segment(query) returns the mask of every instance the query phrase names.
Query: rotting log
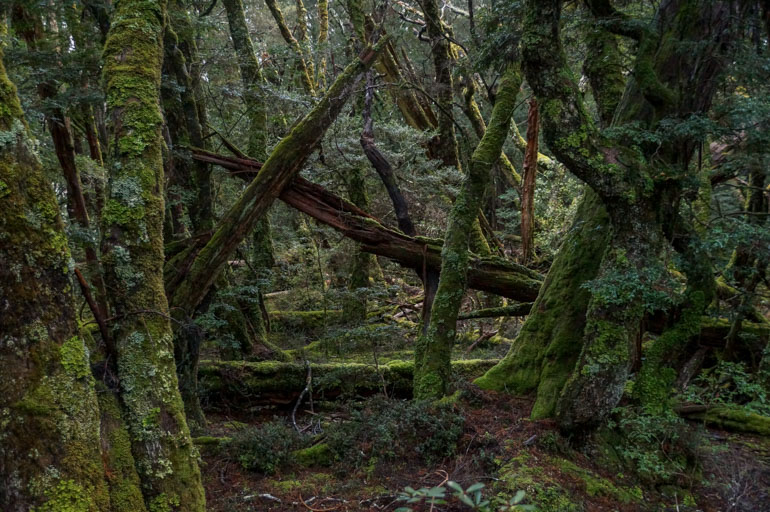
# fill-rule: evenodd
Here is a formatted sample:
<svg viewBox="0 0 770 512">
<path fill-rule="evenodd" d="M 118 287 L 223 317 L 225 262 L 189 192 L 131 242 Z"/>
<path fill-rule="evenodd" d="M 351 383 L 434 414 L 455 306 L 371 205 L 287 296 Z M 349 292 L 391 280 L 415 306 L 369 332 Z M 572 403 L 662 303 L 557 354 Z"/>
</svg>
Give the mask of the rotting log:
<svg viewBox="0 0 770 512">
<path fill-rule="evenodd" d="M 306 386 L 307 367 L 302 363 L 222 361 L 201 361 L 199 369 L 199 388 L 204 408 L 226 408 L 242 410 L 261 405 L 287 405 L 293 403 Z M 383 381 L 389 394 L 401 397 L 411 397 L 414 363 L 410 361 L 397 361 L 379 366 L 357 363 L 323 364 L 311 364 L 313 394 L 315 398 L 332 398 L 345 394 L 367 396 L 382 392 Z M 470 380 L 477 377 L 496 364 L 498 360 L 459 360 L 452 363 L 453 374 L 460 378 Z"/>
<path fill-rule="evenodd" d="M 680 405 L 674 409 L 681 416 L 689 420 L 702 421 L 705 425 L 733 432 L 752 433 L 770 437 L 770 417 L 757 414 L 740 407 L 696 405 Z"/>
<path fill-rule="evenodd" d="M 499 307 L 482 309 L 461 313 L 458 316 L 458 320 L 478 319 L 483 318 L 514 317 L 526 316 L 530 313 L 533 303 L 531 302 L 525 302 L 512 305 Z"/>
<path fill-rule="evenodd" d="M 376 218 L 320 186 L 297 176 L 280 194 L 279 198 L 289 205 L 323 223 L 342 232 L 346 236 L 362 244 L 362 250 L 398 261 L 401 265 L 418 270 L 440 268 L 442 240 L 422 237 L 410 237 L 399 231 L 386 227 Z M 534 301 L 544 278 L 535 271 L 497 257 L 472 257 L 469 263 L 468 276 L 468 287 L 493 293 L 522 302 Z M 254 160 L 220 155 L 193 148 L 193 158 L 215 163 L 248 180 L 262 165 Z"/>
</svg>

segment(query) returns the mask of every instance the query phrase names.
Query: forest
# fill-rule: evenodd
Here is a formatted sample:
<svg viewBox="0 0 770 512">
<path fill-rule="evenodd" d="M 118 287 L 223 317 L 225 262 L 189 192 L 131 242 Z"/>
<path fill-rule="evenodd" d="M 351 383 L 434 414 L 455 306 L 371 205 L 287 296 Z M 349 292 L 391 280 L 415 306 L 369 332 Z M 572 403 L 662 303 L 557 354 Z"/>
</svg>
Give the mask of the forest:
<svg viewBox="0 0 770 512">
<path fill-rule="evenodd" d="M 770 512 L 770 0 L 0 0 L 0 512 L 503 511 L 581 512 L 604 511 Z"/>
</svg>

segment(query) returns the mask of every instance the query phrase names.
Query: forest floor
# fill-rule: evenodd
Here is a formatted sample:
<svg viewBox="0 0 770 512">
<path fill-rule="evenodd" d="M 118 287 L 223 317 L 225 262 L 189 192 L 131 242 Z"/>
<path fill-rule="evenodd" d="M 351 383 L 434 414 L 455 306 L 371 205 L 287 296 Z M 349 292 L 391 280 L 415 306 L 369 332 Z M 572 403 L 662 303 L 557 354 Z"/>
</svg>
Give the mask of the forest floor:
<svg viewBox="0 0 770 512">
<path fill-rule="evenodd" d="M 665 419 L 635 414 L 630 407 L 615 415 L 614 425 L 578 443 L 563 438 L 553 422 L 530 420 L 531 400 L 479 389 L 466 379 L 457 382 L 458 393 L 438 406 L 406 400 L 411 380 L 404 369 L 411 358 L 416 323 L 373 320 L 359 328 L 331 327 L 327 311 L 321 328 L 318 312 L 300 312 L 289 315 L 274 312 L 272 340 L 294 357 L 296 363 L 210 363 L 217 371 L 206 373 L 206 362 L 202 363 L 203 404 L 209 421 L 205 431 L 197 433 L 209 509 L 213 512 L 272 511 L 393 511 L 406 506 L 416 511 L 472 511 L 458 500 L 448 482 L 456 482 L 464 490 L 483 483 L 482 496 L 491 501 L 489 510 L 501 510 L 500 505 L 524 490 L 524 502 L 543 512 L 642 511 L 770 512 L 770 438 L 720 431 L 672 415 Z M 459 333 L 455 356 L 467 360 L 466 372 L 482 371 L 505 354 L 517 328 L 497 331 L 509 337 L 482 335 L 493 328 L 476 325 L 473 332 Z M 313 391 L 304 396 L 300 407 L 295 405 L 306 380 L 303 360 L 313 362 Z M 434 487 L 443 487 L 448 503 L 431 506 L 425 495 Z M 423 499 L 416 503 L 405 503 L 405 494 Z"/>
<path fill-rule="evenodd" d="M 560 435 L 552 422 L 529 420 L 530 401 L 500 393 L 473 390 L 452 406 L 464 417 L 461 435 L 454 454 L 428 464 L 415 453 L 409 454 L 409 440 L 403 439 L 408 451 L 394 454 L 372 454 L 365 442 L 360 453 L 367 451 L 367 457 L 360 461 L 328 455 L 309 460 L 287 460 L 270 475 L 245 469 L 238 459 L 239 455 L 226 446 L 202 443 L 203 473 L 210 511 L 218 512 L 255 511 L 392 511 L 406 504 L 397 498 L 408 488 L 429 488 L 455 481 L 465 489 L 478 482 L 485 484 L 484 497 L 512 496 L 521 489 L 527 494 L 524 503 L 534 503 L 538 510 L 550 512 L 593 511 L 770 511 L 770 439 L 700 428 L 698 458 L 690 475 L 677 475 L 668 482 L 645 482 L 630 471 L 623 472 L 612 445 L 593 439 L 576 450 Z M 290 421 L 291 409 L 267 407 L 251 414 L 238 414 L 238 419 L 219 414 L 210 415 L 208 434 L 219 437 L 235 436 L 250 423 L 258 424 L 273 417 Z M 325 422 L 350 421 L 351 402 L 317 404 L 315 415 L 297 415 L 297 424 L 304 427 L 320 417 Z M 450 503 L 432 508 L 427 504 L 410 505 L 416 510 L 470 510 L 463 505 Z M 351 439 L 351 446 L 361 440 Z"/>
</svg>

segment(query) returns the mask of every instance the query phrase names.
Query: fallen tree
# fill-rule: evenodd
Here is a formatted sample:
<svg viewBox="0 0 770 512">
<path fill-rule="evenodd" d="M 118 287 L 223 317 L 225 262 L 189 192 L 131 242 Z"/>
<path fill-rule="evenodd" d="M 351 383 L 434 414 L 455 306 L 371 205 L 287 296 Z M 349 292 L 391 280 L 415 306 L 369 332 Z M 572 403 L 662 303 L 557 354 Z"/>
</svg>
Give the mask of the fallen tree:
<svg viewBox="0 0 770 512">
<path fill-rule="evenodd" d="M 491 308 L 480 309 L 467 312 L 461 312 L 458 316 L 458 320 L 463 320 L 485 318 L 510 317 L 517 317 L 526 316 L 530 313 L 532 306 L 532 302 L 525 302 L 506 306 Z"/>
<path fill-rule="evenodd" d="M 418 273 L 440 269 L 443 240 L 423 237 L 413 237 L 385 226 L 376 218 L 347 201 L 323 188 L 300 177 L 296 177 L 280 193 L 279 198 L 292 207 L 341 232 L 346 236 L 360 243 L 362 250 L 392 259 L 409 268 L 415 269 Z M 474 257 L 470 259 L 468 273 L 469 287 L 493 293 L 519 301 L 532 301 L 537 297 L 543 278 L 539 273 L 524 266 L 496 257 Z M 220 155 L 197 149 L 192 149 L 193 158 L 216 164 L 247 180 L 252 178 L 261 168 L 261 163 L 254 160 Z"/>
<path fill-rule="evenodd" d="M 258 173 L 218 223 L 209 238 L 205 238 L 183 250 L 173 258 L 166 260 L 164 268 L 164 286 L 171 312 L 182 327 L 174 335 L 174 352 L 180 388 L 188 417 L 203 418 L 198 402 L 196 378 L 201 338 L 200 330 L 190 320 L 202 304 L 239 245 L 253 231 L 260 219 L 284 188 L 300 171 L 306 160 L 319 144 L 326 130 L 340 112 L 359 80 L 375 61 L 387 39 L 383 38 L 374 46 L 366 49 L 340 73 L 326 93 L 274 148 Z"/>
<path fill-rule="evenodd" d="M 712 406 L 696 404 L 685 404 L 675 407 L 675 411 L 681 416 L 689 420 L 700 421 L 709 426 L 733 432 L 752 433 L 770 437 L 770 417 L 757 414 L 741 407 L 722 405 Z"/>
<path fill-rule="evenodd" d="M 237 409 L 243 411 L 251 407 L 262 405 L 287 405 L 294 402 L 307 385 L 308 367 L 301 363 L 225 361 L 201 361 L 198 378 L 202 405 L 210 409 Z M 345 394 L 367 396 L 386 391 L 390 396 L 411 397 L 414 365 L 413 361 L 395 361 L 379 366 L 356 363 L 324 364 L 311 364 L 313 397 L 332 398 Z M 498 360 L 461 360 L 452 362 L 453 374 L 468 381 L 479 376 L 496 364 Z"/>
</svg>

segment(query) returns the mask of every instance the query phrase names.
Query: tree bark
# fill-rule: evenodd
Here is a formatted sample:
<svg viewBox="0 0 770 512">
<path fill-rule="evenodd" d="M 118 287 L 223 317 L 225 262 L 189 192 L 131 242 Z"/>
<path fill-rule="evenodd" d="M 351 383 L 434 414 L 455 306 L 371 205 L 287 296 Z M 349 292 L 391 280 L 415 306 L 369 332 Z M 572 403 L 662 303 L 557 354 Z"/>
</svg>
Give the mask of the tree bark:
<svg viewBox="0 0 770 512">
<path fill-rule="evenodd" d="M 121 402 L 124 406 L 132 447 L 147 507 L 151 510 L 201 512 L 205 511 L 205 499 L 195 452 L 190 436 L 181 400 L 175 371 L 169 310 L 163 287 L 163 263 L 164 259 L 162 230 L 164 210 L 161 117 L 159 100 L 166 6 L 164 1 L 121 0 L 116 5 L 104 52 L 107 104 L 112 126 L 113 142 L 110 146 L 110 188 L 103 215 L 105 280 L 110 288 L 114 314 L 113 335 L 117 347 Z"/>
<path fill-rule="evenodd" d="M 536 99 L 531 98 L 529 106 L 527 133 L 527 146 L 524 158 L 521 201 L 521 263 L 526 265 L 532 259 L 534 252 L 534 227 L 535 222 L 534 203 L 534 197 L 536 180 L 539 130 L 539 121 L 538 108 Z"/>
<path fill-rule="evenodd" d="M 9 512 L 25 512 L 31 510 L 62 510 L 75 500 L 86 510 L 109 510 L 110 500 L 100 456 L 98 406 L 86 347 L 78 329 L 69 265 L 70 255 L 56 198 L 35 154 L 15 87 L 7 77 L 0 48 L 0 131 L 6 135 L 6 142 L 0 146 L 0 232 L 4 234 L 0 250 L 0 295 L 3 299 L 0 329 L 3 341 L 0 345 L 0 414 L 4 418 L 0 443 L 0 508 Z M 0 25 L 0 33 L 7 33 L 4 21 Z"/>
<path fill-rule="evenodd" d="M 473 226 L 478 223 L 478 214 L 494 163 L 499 159 L 503 144 L 510 128 L 510 122 L 521 83 L 521 77 L 518 64 L 510 64 L 504 75 L 488 129 L 473 154 L 468 172 L 452 210 L 442 251 L 440 279 L 427 332 L 418 338 L 415 354 L 414 393 L 417 398 L 439 398 L 448 392 L 451 373 L 450 359 L 459 309 L 468 281 L 469 245 Z"/>
</svg>

